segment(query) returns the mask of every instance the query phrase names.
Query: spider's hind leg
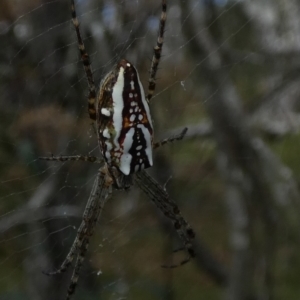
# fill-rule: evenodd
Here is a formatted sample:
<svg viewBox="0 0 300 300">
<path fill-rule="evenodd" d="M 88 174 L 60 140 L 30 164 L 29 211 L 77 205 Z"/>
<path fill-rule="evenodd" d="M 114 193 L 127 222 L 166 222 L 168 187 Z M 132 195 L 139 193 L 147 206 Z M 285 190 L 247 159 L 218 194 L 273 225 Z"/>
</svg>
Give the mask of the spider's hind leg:
<svg viewBox="0 0 300 300">
<path fill-rule="evenodd" d="M 193 249 L 191 242 L 189 245 L 184 245 L 186 246 L 178 248 L 174 250 L 173 249 L 173 253 L 177 253 L 178 252 L 187 250 L 188 254 L 188 256 L 184 259 L 182 260 L 178 263 L 168 265 L 168 264 L 161 265 L 162 268 L 170 269 L 179 267 L 187 263 L 194 257 L 195 257 L 195 253 Z"/>
<path fill-rule="evenodd" d="M 147 195 L 154 203 L 159 209 L 172 223 L 180 238 L 183 243 L 184 247 L 188 254 L 187 258 L 181 261 L 180 263 L 171 265 L 165 265 L 161 267 L 168 268 L 175 268 L 179 266 L 183 265 L 190 261 L 191 258 L 195 257 L 195 252 L 193 248 L 192 241 L 195 237 L 195 233 L 187 221 L 183 218 L 177 205 L 169 196 L 162 186 L 155 181 L 146 171 L 136 172 L 135 180 L 138 185 Z"/>
<path fill-rule="evenodd" d="M 95 201 L 93 208 L 89 215 L 84 215 L 83 218 L 86 224 L 85 235 L 80 244 L 78 248 L 77 258 L 71 280 L 68 290 L 66 300 L 70 299 L 76 288 L 79 276 L 79 273 L 87 251 L 89 244 L 89 239 L 93 234 L 97 223 L 104 206 L 104 205 L 111 195 L 111 183 L 110 176 L 106 172 L 105 166 L 99 170 L 100 179 L 98 184 L 98 179 L 95 179 L 94 188 L 97 184 L 96 191 L 92 191 L 92 197 Z"/>
<path fill-rule="evenodd" d="M 52 276 L 58 274 L 65 272 L 72 262 L 74 258 L 78 253 L 82 251 L 82 246 L 85 241 L 87 236 L 91 230 L 91 227 L 95 224 L 90 224 L 94 222 L 93 217 L 95 213 L 95 209 L 97 209 L 97 200 L 99 196 L 101 185 L 103 185 L 104 180 L 101 176 L 101 173 L 99 173 L 94 182 L 92 190 L 85 209 L 83 215 L 83 219 L 77 231 L 77 234 L 75 239 L 68 254 L 65 259 L 61 265 L 57 270 L 50 272 L 42 272 L 46 275 Z"/>
<path fill-rule="evenodd" d="M 77 256 L 76 264 L 72 275 L 71 282 L 68 289 L 67 294 L 66 300 L 69 300 L 74 293 L 76 288 L 79 276 L 79 273 L 87 251 L 89 243 L 89 241 L 86 237 L 83 242 L 79 253 Z"/>
<path fill-rule="evenodd" d="M 173 250 L 173 254 L 182 251 L 187 251 L 187 257 L 177 263 L 171 264 L 164 264 L 160 267 L 170 269 L 179 267 L 184 265 L 190 261 L 190 260 L 196 256 L 192 243 L 192 241 L 195 237 L 195 233 L 189 224 L 183 219 L 179 212 L 177 215 L 176 213 L 176 218 L 178 218 L 178 220 L 182 218 L 183 222 L 173 221 L 174 226 L 179 236 L 180 236 L 184 243 L 184 246 Z M 186 236 L 183 240 L 182 237 Z"/>
<path fill-rule="evenodd" d="M 82 246 L 82 245 L 86 231 L 87 230 L 86 225 L 83 220 L 77 232 L 77 235 L 75 239 L 67 256 L 59 268 L 54 271 L 48 272 L 43 271 L 43 274 L 50 276 L 60 274 L 66 271 L 71 264 L 74 258 L 78 251 Z"/>
</svg>

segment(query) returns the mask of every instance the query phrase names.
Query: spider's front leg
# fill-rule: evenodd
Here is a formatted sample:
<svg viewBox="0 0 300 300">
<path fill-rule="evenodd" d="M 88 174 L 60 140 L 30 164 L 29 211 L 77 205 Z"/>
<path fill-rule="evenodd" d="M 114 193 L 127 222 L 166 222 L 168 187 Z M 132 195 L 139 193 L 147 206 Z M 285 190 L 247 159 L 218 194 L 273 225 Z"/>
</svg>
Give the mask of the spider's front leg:
<svg viewBox="0 0 300 300">
<path fill-rule="evenodd" d="M 195 234 L 193 230 L 186 220 L 183 218 L 177 205 L 169 196 L 162 186 L 157 183 L 146 171 L 136 172 L 135 180 L 138 185 L 147 195 L 161 211 L 165 216 L 171 220 L 173 224 L 176 231 L 183 242 L 184 246 L 188 253 L 188 257 L 182 261 L 178 264 L 167 266 L 162 266 L 168 268 L 173 268 L 177 267 L 186 263 L 193 257 L 195 257 L 195 253 L 192 244 Z"/>
<path fill-rule="evenodd" d="M 99 164 L 103 163 L 103 159 L 97 157 L 91 156 L 78 155 L 70 156 L 58 156 L 50 155 L 52 156 L 44 157 L 39 157 L 40 160 L 53 161 L 58 161 L 62 162 L 71 161 L 82 161 L 95 163 L 99 163 Z"/>
</svg>

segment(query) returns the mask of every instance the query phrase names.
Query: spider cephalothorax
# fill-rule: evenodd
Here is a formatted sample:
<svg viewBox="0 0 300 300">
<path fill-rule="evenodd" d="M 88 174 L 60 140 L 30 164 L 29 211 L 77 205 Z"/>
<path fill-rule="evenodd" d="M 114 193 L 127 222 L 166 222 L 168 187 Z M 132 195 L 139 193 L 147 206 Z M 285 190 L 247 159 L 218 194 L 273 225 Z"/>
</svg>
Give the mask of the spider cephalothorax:
<svg viewBox="0 0 300 300">
<path fill-rule="evenodd" d="M 147 168 L 153 165 L 152 153 L 153 141 L 153 129 L 149 106 L 146 100 L 144 90 L 139 78 L 137 70 L 129 61 L 122 59 L 106 76 L 101 82 L 99 94 L 96 103 L 96 115 L 98 127 L 98 137 L 101 151 L 104 158 L 108 165 L 114 179 L 116 187 L 121 188 L 126 188 L 130 178 L 130 174 Z"/>
</svg>

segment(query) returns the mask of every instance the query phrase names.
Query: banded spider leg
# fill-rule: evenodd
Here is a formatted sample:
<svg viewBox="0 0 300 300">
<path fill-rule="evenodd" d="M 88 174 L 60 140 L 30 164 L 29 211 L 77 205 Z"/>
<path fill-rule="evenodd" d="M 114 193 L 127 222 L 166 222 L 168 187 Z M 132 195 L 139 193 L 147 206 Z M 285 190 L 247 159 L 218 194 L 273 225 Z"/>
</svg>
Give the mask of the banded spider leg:
<svg viewBox="0 0 300 300">
<path fill-rule="evenodd" d="M 184 248 L 187 249 L 188 257 L 182 261 L 178 264 L 168 265 L 162 265 L 162 267 L 167 268 L 175 268 L 179 266 L 183 265 L 190 261 L 191 258 L 195 257 L 195 253 L 193 249 L 192 242 L 195 236 L 195 234 L 193 230 L 186 220 L 183 218 L 177 205 L 170 197 L 163 187 L 158 183 L 145 171 L 135 173 L 135 181 L 138 186 L 159 209 L 166 217 L 172 221 L 174 227 L 184 244 Z M 175 252 L 182 250 L 182 248 L 174 251 Z"/>
<path fill-rule="evenodd" d="M 71 282 L 69 286 L 66 299 L 70 299 L 75 290 L 79 276 L 79 272 L 81 268 L 89 243 L 89 239 L 93 234 L 96 225 L 102 211 L 105 203 L 111 195 L 111 186 L 112 182 L 110 177 L 108 174 L 106 166 L 100 168 L 99 172 L 94 182 L 92 190 L 85 209 L 83 215 L 83 219 L 81 224 L 78 229 L 76 237 L 72 245 L 68 254 L 58 270 L 50 272 L 45 272 L 43 273 L 49 276 L 59 274 L 66 271 L 66 270 L 71 264 L 75 256 L 77 256 L 75 265 L 73 273 L 71 278 Z"/>
<path fill-rule="evenodd" d="M 70 156 L 56 156 L 52 155 L 48 157 L 39 157 L 40 160 L 53 161 L 58 161 L 62 162 L 71 161 L 82 161 L 96 163 L 102 164 L 104 161 L 103 159 L 93 156 L 78 155 Z M 156 149 L 166 144 L 181 140 L 183 139 L 187 132 L 188 128 L 185 127 L 179 134 L 174 135 L 170 137 L 154 143 L 153 145 L 153 149 Z"/>
<path fill-rule="evenodd" d="M 162 186 L 157 183 L 146 171 L 136 173 L 135 180 L 138 185 L 147 195 L 161 211 L 162 213 L 172 221 L 174 226 L 180 237 L 184 242 L 184 246 L 190 256 L 178 265 L 164 266 L 165 267 L 173 268 L 186 263 L 190 260 L 190 258 L 195 256 L 192 246 L 191 241 L 194 237 L 194 233 L 190 226 L 182 217 L 178 207 L 175 202 L 171 199 Z M 78 230 L 77 236 L 73 244 L 69 253 L 59 269 L 55 271 L 46 273 L 48 275 L 53 275 L 64 272 L 72 262 L 77 251 L 82 248 L 85 236 L 89 228 L 93 228 L 96 224 L 90 225 L 89 219 L 90 220 L 96 205 L 95 197 L 99 191 L 94 192 L 97 185 L 96 180 L 99 180 L 97 176 L 92 191 L 83 215 L 83 221 Z M 61 156 L 39 157 L 43 160 L 64 162 L 67 161 L 83 161 L 95 163 L 101 163 L 104 161 L 97 157 L 91 156 L 76 155 L 74 156 Z M 181 133 L 155 143 L 154 144 L 153 148 L 156 149 L 168 143 L 182 139 L 187 132 L 187 128 L 184 128 Z M 109 178 L 107 167 L 105 166 L 100 169 L 102 176 L 99 178 Z"/>
</svg>

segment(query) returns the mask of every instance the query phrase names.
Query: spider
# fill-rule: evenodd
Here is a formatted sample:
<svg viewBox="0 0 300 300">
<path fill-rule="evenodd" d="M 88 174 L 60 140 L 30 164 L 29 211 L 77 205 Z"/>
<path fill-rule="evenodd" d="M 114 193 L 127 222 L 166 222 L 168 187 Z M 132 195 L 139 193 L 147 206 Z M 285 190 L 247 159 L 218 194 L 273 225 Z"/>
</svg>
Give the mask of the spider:
<svg viewBox="0 0 300 300">
<path fill-rule="evenodd" d="M 173 268 L 186 263 L 195 255 L 192 245 L 192 241 L 195 235 L 193 230 L 182 216 L 178 207 L 162 186 L 155 181 L 145 170 L 153 165 L 152 150 L 170 142 L 182 139 L 186 133 L 187 127 L 179 134 L 156 143 L 153 142 L 153 127 L 149 108 L 149 104 L 156 87 L 156 75 L 161 55 L 163 43 L 167 8 L 166 0 L 162 0 L 162 9 L 157 40 L 152 59 L 147 96 L 146 97 L 136 69 L 127 59 L 121 59 L 105 77 L 101 82 L 98 93 L 96 91 L 90 59 L 83 42 L 76 13 L 74 0 L 71 0 L 72 21 L 76 32 L 78 45 L 89 87 L 88 104 L 89 117 L 96 122 L 98 141 L 101 154 L 101 158 L 81 155 L 71 156 L 60 156 L 40 157 L 40 159 L 52 161 L 84 161 L 101 164 L 84 211 L 82 221 L 70 250 L 65 259 L 57 270 L 44 274 L 53 275 L 65 272 L 76 256 L 76 261 L 67 294 L 66 299 L 70 299 L 76 288 L 79 277 L 79 273 L 89 244 L 89 240 L 92 235 L 105 203 L 111 196 L 113 189 L 125 190 L 131 187 L 134 181 L 147 195 L 167 218 L 171 220 L 188 254 L 187 258 L 176 265 L 164 266 L 161 267 Z"/>
</svg>

